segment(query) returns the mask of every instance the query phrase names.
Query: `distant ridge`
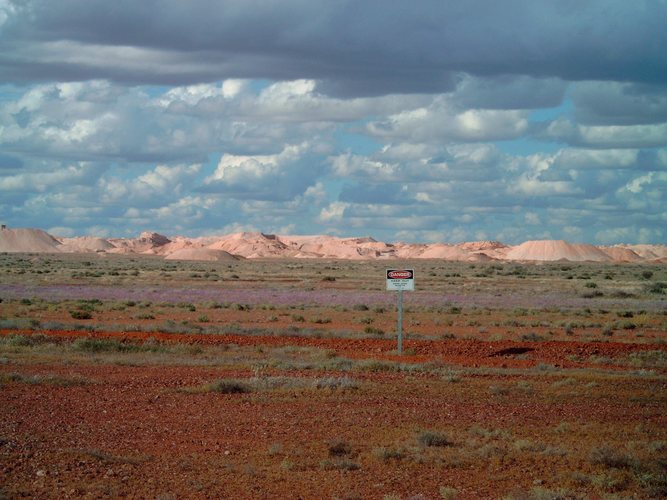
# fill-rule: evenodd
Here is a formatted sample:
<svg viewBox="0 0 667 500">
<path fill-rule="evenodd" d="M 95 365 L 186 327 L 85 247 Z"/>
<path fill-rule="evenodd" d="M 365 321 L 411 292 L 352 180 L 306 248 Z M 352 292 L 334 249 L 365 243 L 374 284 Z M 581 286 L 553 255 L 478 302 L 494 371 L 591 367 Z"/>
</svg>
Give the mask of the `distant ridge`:
<svg viewBox="0 0 667 500">
<path fill-rule="evenodd" d="M 25 228 L 11 229 L 2 226 L 0 230 L 0 252 L 15 253 L 112 253 L 161 256 L 171 260 L 194 260 L 209 261 L 232 260 L 236 258 L 261 259 L 282 258 L 368 260 L 411 259 L 428 259 L 471 262 L 505 261 L 526 262 L 632 262 L 667 263 L 667 245 L 629 245 L 599 246 L 582 243 L 572 243 L 562 240 L 535 240 L 512 246 L 495 241 L 481 241 L 452 244 L 444 243 L 421 244 L 417 243 L 385 243 L 369 237 L 354 237 L 342 238 L 324 235 L 302 236 L 265 234 L 260 232 L 242 232 L 218 236 L 191 238 L 180 236 L 169 237 L 153 232 L 143 232 L 136 238 L 103 238 L 86 236 L 65 238 L 55 237 L 42 230 Z"/>
</svg>

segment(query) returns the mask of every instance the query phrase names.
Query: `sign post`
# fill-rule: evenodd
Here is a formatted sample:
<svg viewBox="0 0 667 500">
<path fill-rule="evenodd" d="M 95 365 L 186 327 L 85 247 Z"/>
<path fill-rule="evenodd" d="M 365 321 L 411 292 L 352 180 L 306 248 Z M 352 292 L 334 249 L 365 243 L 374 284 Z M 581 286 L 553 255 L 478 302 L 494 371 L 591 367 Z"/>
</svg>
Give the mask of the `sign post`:
<svg viewBox="0 0 667 500">
<path fill-rule="evenodd" d="M 386 273 L 387 285 L 386 283 L 387 290 L 394 291 L 398 291 L 398 303 L 397 307 L 398 315 L 397 335 L 398 337 L 397 350 L 399 355 L 402 354 L 403 340 L 403 293 L 405 290 L 410 291 L 414 291 L 414 269 L 387 269 Z"/>
</svg>

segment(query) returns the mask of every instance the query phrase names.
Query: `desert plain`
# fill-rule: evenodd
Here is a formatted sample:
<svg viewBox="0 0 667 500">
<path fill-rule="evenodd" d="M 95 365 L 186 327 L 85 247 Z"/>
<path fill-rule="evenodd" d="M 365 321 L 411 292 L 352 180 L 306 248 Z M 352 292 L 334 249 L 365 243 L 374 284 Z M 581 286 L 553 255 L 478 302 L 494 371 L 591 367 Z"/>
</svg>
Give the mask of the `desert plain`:
<svg viewBox="0 0 667 500">
<path fill-rule="evenodd" d="M 161 255 L 125 253 L 46 253 L 0 253 L 0 498 L 367 498 L 390 499 L 473 498 L 664 498 L 667 493 L 667 273 L 664 262 L 533 262 L 496 260 L 276 258 L 223 259 L 211 261 L 167 260 Z M 416 291 L 405 293 L 404 353 L 397 353 L 396 293 L 384 290 L 387 267 L 415 269 Z"/>
</svg>

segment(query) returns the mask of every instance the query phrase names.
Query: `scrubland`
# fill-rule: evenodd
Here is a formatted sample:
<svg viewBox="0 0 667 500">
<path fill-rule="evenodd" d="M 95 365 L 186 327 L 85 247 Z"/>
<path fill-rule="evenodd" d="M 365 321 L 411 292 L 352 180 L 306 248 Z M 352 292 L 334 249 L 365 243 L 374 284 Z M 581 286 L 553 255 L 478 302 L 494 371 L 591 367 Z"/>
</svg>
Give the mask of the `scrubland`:
<svg viewBox="0 0 667 500">
<path fill-rule="evenodd" d="M 407 262 L 291 260 L 252 260 L 218 263 L 175 262 L 150 257 L 2 254 L 0 264 L 0 496 L 78 497 L 377 498 L 663 498 L 667 493 L 667 272 L 665 266 L 554 263 L 539 265 L 429 261 Z M 414 267 L 417 291 L 405 294 L 405 353 L 396 353 L 396 295 L 383 289 L 385 267 Z"/>
</svg>

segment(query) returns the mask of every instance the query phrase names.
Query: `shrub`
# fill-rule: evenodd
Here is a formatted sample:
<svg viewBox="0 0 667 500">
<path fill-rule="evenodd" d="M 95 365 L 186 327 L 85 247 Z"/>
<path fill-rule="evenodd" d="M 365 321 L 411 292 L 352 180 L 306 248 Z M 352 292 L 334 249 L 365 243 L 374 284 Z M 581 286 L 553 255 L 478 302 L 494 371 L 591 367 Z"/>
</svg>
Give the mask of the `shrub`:
<svg viewBox="0 0 667 500">
<path fill-rule="evenodd" d="M 665 293 L 665 289 L 667 289 L 667 283 L 661 282 L 656 282 L 646 286 L 646 292 L 654 294 L 663 294 Z"/>
<path fill-rule="evenodd" d="M 77 310 L 73 311 L 70 311 L 70 314 L 73 319 L 77 319 L 82 320 L 92 319 L 92 313 L 88 311 L 84 311 Z"/>
<path fill-rule="evenodd" d="M 356 311 L 368 311 L 369 309 L 367 305 L 363 304 L 355 304 L 352 309 Z"/>
<path fill-rule="evenodd" d="M 347 442 L 340 440 L 330 442 L 328 446 L 328 450 L 329 456 L 336 457 L 343 456 L 351 454 L 352 450 L 350 445 Z"/>
<path fill-rule="evenodd" d="M 431 431 L 423 431 L 417 436 L 417 440 L 420 445 L 428 447 L 442 447 L 454 445 L 449 439 L 449 438 L 443 434 L 437 432 Z"/>
<path fill-rule="evenodd" d="M 313 386 L 318 389 L 330 389 L 334 390 L 339 389 L 343 390 L 348 389 L 357 389 L 358 385 L 356 381 L 350 377 L 344 376 L 346 377 L 338 377 L 318 378 L 313 381 Z"/>
<path fill-rule="evenodd" d="M 489 392 L 493 395 L 500 396 L 504 396 L 508 394 L 509 394 L 509 389 L 506 387 L 491 385 L 489 388 Z"/>
<path fill-rule="evenodd" d="M 667 352 L 658 350 L 651 350 L 647 351 L 642 351 L 631 353 L 629 356 L 630 363 L 635 366 L 640 367 L 648 367 L 663 368 L 667 367 Z"/>
<path fill-rule="evenodd" d="M 366 326 L 364 329 L 364 333 L 369 334 L 382 335 L 384 334 L 384 330 L 374 327 L 370 326 Z"/>
<path fill-rule="evenodd" d="M 596 464 L 600 464 L 612 468 L 624 468 L 632 465 L 632 461 L 631 457 L 609 446 L 603 446 L 592 449 L 589 456 L 591 463 Z"/>
<path fill-rule="evenodd" d="M 31 335 L 21 335 L 11 334 L 5 337 L 0 337 L 0 343 L 2 343 L 11 346 L 31 347 L 40 344 L 45 343 L 50 339 L 45 335 L 41 334 Z"/>
<path fill-rule="evenodd" d="M 440 486 L 439 491 L 440 497 L 444 500 L 455 500 L 458 496 L 458 491 L 456 488 L 452 487 L 444 486 Z"/>
<path fill-rule="evenodd" d="M 541 336 L 534 332 L 529 332 L 531 333 L 524 334 L 521 336 L 521 340 L 526 341 L 545 341 L 546 339 L 545 337 Z"/>
<path fill-rule="evenodd" d="M 155 318 L 156 317 L 152 314 L 148 313 L 141 313 L 137 315 L 136 314 L 135 319 L 144 320 L 154 320 Z"/>
<path fill-rule="evenodd" d="M 222 379 L 209 384 L 206 386 L 207 392 L 215 392 L 225 394 L 231 394 L 248 393 L 252 391 L 250 386 L 242 382 L 236 380 L 230 379 Z"/>
</svg>

